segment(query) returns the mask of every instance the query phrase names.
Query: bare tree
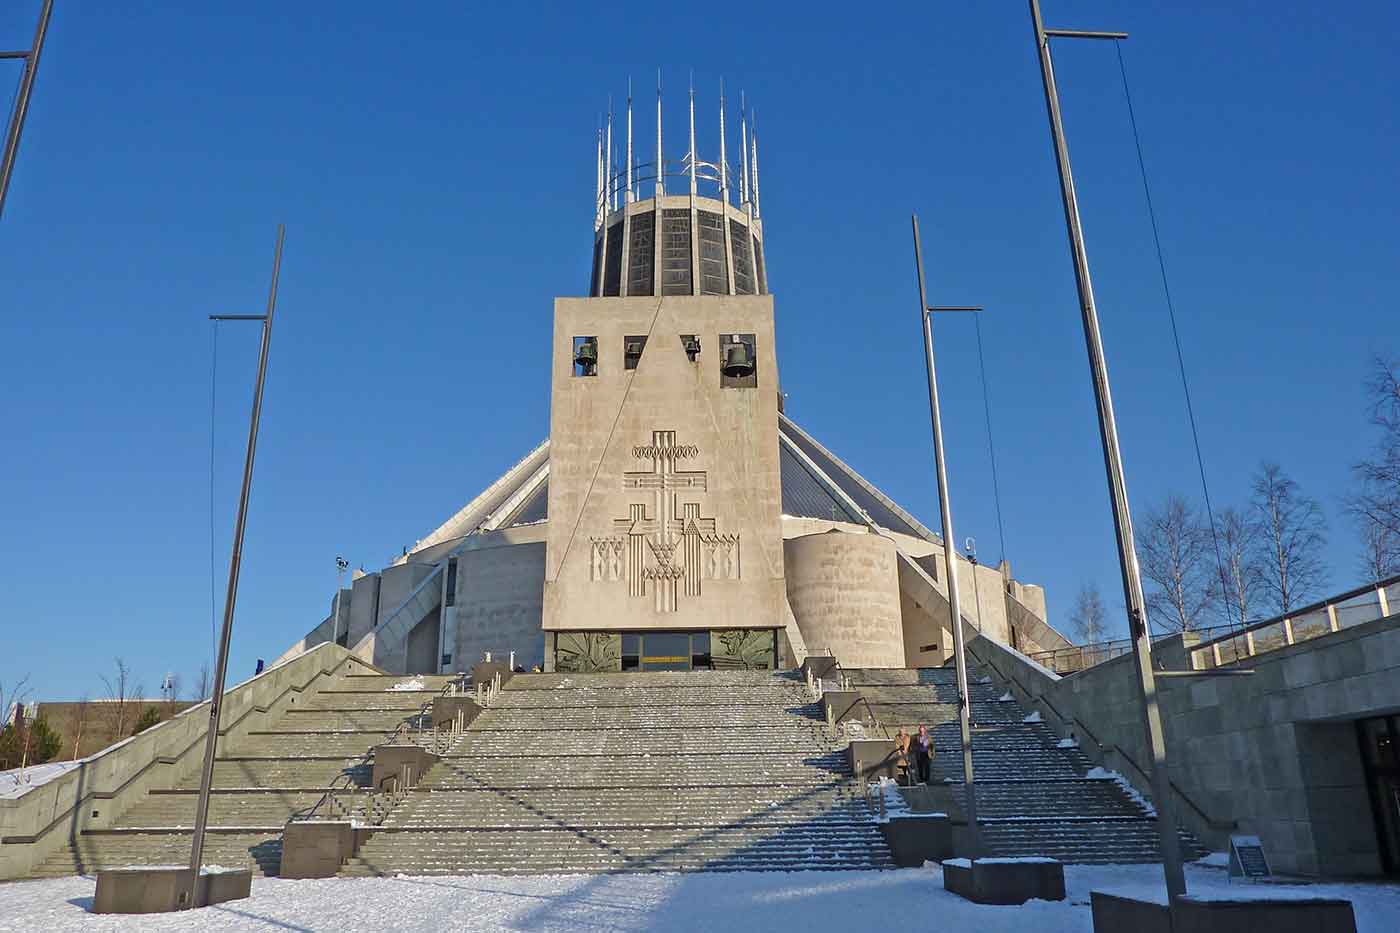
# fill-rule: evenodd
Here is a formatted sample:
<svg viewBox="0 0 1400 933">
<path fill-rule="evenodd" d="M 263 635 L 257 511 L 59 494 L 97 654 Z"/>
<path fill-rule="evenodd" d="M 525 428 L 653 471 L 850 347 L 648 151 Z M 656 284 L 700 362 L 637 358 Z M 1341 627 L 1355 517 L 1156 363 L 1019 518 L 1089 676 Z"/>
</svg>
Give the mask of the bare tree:
<svg viewBox="0 0 1400 933">
<path fill-rule="evenodd" d="M 1217 573 L 1210 550 L 1210 538 L 1194 507 L 1180 496 L 1171 493 L 1162 506 L 1145 512 L 1138 540 L 1138 553 L 1142 574 L 1154 587 L 1147 597 L 1148 618 L 1160 629 L 1167 631 L 1186 631 L 1198 628 L 1203 616 L 1216 600 L 1217 590 L 1214 579 Z"/>
<path fill-rule="evenodd" d="M 1400 536 L 1368 516 L 1362 515 L 1357 518 L 1361 527 L 1362 549 L 1360 568 L 1368 582 L 1379 581 L 1400 573 Z"/>
<path fill-rule="evenodd" d="M 1073 631 L 1083 646 L 1104 641 L 1107 635 L 1106 612 L 1100 592 L 1095 584 L 1087 583 L 1082 585 L 1076 598 L 1069 620 Z"/>
<path fill-rule="evenodd" d="M 112 704 L 106 711 L 110 720 L 113 735 L 120 738 L 126 735 L 126 723 L 129 701 L 133 696 L 130 669 L 122 657 L 115 657 L 115 674 L 110 678 L 105 675 L 101 678 L 107 690 L 107 698 Z"/>
<path fill-rule="evenodd" d="M 1363 565 L 1369 578 L 1374 580 L 1400 571 L 1400 364 L 1377 356 L 1373 359 L 1371 375 L 1365 384 L 1371 403 L 1371 422 L 1381 431 L 1372 455 L 1352 467 L 1359 489 L 1347 499 L 1347 510 L 1357 521 L 1362 535 Z"/>
<path fill-rule="evenodd" d="M 0 728 L 9 723 L 11 718 L 12 707 L 22 706 L 26 700 L 29 693 L 28 685 L 29 675 L 26 674 L 11 686 L 7 692 L 3 681 L 0 681 L 0 718 Z"/>
<path fill-rule="evenodd" d="M 1218 537 L 1223 565 L 1221 612 L 1230 623 L 1244 625 L 1251 621 L 1251 609 L 1261 596 L 1263 576 L 1259 561 L 1260 527 L 1251 515 L 1230 507 L 1220 513 L 1218 523 Z"/>
<path fill-rule="evenodd" d="M 79 757 L 79 750 L 90 709 L 90 699 L 85 693 L 76 705 L 74 712 L 74 740 L 71 758 L 76 761 Z"/>
<path fill-rule="evenodd" d="M 1255 476 L 1251 508 L 1260 528 L 1260 563 L 1263 575 L 1263 589 L 1274 609 L 1284 613 L 1304 603 L 1318 592 L 1325 583 L 1324 549 L 1326 545 L 1326 522 L 1320 507 L 1316 501 L 1302 492 L 1295 481 L 1288 477 L 1276 463 L 1263 462 Z"/>
</svg>

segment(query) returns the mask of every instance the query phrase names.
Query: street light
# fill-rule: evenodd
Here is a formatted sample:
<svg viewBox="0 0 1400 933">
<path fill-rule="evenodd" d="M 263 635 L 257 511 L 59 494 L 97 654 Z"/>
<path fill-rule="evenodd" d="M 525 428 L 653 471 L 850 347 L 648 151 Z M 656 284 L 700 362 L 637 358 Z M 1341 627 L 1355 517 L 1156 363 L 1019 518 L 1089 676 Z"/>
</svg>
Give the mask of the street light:
<svg viewBox="0 0 1400 933">
<path fill-rule="evenodd" d="M 980 835 L 977 823 L 971 732 L 970 701 L 957 574 L 957 558 L 953 552 L 954 542 L 931 326 L 931 314 L 939 312 L 979 312 L 982 308 L 975 306 L 930 306 L 927 301 L 918 222 L 914 214 L 912 224 L 920 307 L 920 316 L 924 342 L 937 483 L 941 515 L 947 591 L 953 640 L 957 687 L 959 696 L 958 707 L 962 752 L 969 855 L 975 858 L 980 849 Z"/>
<path fill-rule="evenodd" d="M 1153 802 L 1157 813 L 1158 839 L 1169 899 L 1186 894 L 1186 886 L 1174 816 L 1163 729 L 1156 691 L 1144 598 L 1135 547 L 1128 496 L 1102 340 L 1051 57 L 1049 41 L 1051 37 L 1119 41 L 1127 38 L 1127 33 L 1045 29 L 1037 0 L 1028 0 L 1057 166 L 1097 407 L 1103 453 L 1110 492 L 1125 603 L 1127 607 L 1145 732 L 1151 756 Z"/>
</svg>

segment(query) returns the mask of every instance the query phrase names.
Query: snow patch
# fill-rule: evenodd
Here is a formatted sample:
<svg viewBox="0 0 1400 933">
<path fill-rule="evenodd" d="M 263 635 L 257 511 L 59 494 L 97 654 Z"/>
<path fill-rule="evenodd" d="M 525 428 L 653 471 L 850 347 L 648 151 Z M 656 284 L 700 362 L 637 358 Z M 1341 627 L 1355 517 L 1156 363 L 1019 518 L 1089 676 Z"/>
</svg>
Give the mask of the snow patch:
<svg viewBox="0 0 1400 933">
<path fill-rule="evenodd" d="M 998 698 L 997 702 L 1004 703 L 1008 703 L 1015 702 L 1015 698 L 1009 690 Z"/>
<path fill-rule="evenodd" d="M 1193 863 L 1205 867 L 1222 868 L 1228 868 L 1229 864 L 1229 854 L 1226 850 L 1217 852 L 1212 852 Z"/>
<path fill-rule="evenodd" d="M 415 677 L 401 681 L 387 688 L 388 692 L 401 691 L 419 691 L 425 689 L 425 682 L 420 678 Z"/>
<path fill-rule="evenodd" d="M 1074 737 L 1067 737 L 1059 740 L 1057 743 L 1056 747 L 1062 749 L 1079 748 L 1079 742 Z"/>
<path fill-rule="evenodd" d="M 1044 722 L 1038 709 L 1023 718 L 1022 722 L 1027 724 Z"/>
<path fill-rule="evenodd" d="M 61 776 L 84 762 L 80 761 L 53 762 L 0 772 L 0 799 L 16 799 L 36 787 L 41 786 Z"/>
<path fill-rule="evenodd" d="M 1096 765 L 1086 775 L 1086 779 L 1097 780 L 1109 780 L 1115 782 L 1127 796 L 1144 809 L 1147 815 L 1154 817 L 1158 814 L 1149 800 L 1140 793 L 1124 776 L 1117 772 Z"/>
</svg>

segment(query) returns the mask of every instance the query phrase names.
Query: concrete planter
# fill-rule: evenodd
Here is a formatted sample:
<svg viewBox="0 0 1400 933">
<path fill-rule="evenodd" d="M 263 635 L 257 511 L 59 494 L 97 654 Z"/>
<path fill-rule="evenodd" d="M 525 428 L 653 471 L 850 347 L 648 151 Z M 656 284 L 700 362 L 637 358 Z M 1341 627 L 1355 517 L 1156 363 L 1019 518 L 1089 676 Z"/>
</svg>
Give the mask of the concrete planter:
<svg viewBox="0 0 1400 933">
<path fill-rule="evenodd" d="M 396 745 L 380 745 L 373 749 L 374 759 L 372 773 L 372 786 L 377 790 L 384 790 L 391 781 L 402 781 L 407 776 L 406 787 L 415 786 L 427 770 L 439 760 L 439 756 L 432 754 L 416 744 Z"/>
<path fill-rule="evenodd" d="M 227 901 L 249 897 L 251 890 L 251 870 L 245 869 L 201 873 L 194 888 L 194 903 L 188 903 L 191 874 L 189 867 L 154 866 L 100 870 L 92 913 L 121 913 L 125 914 L 169 912 L 195 907 L 203 907 Z"/>
<path fill-rule="evenodd" d="M 1033 899 L 1056 901 L 1065 899 L 1063 866 L 1058 860 L 1048 859 L 949 859 L 943 862 L 945 889 L 974 902 L 984 904 L 1017 905 Z"/>
<path fill-rule="evenodd" d="M 1357 928 L 1351 902 L 1339 899 L 1278 899 L 1202 900 L 1188 896 L 1175 899 L 1171 906 L 1098 892 L 1090 892 L 1095 933 L 1107 933 L 1128 930 L 1138 933 L 1293 933 L 1355 933 Z"/>
<path fill-rule="evenodd" d="M 475 699 L 463 694 L 450 696 L 438 696 L 434 698 L 431 712 L 434 729 L 438 729 L 452 724 L 461 712 L 463 726 L 469 725 L 482 711 L 482 707 L 477 704 Z"/>
<path fill-rule="evenodd" d="M 853 773 L 866 780 L 873 780 L 880 777 L 896 778 L 896 764 L 895 743 L 891 740 L 851 740 L 848 747 L 848 753 Z"/>
<path fill-rule="evenodd" d="M 336 875 L 346 860 L 355 853 L 355 831 L 351 821 L 294 821 L 287 823 L 284 829 L 280 877 L 293 879 L 326 878 Z"/>
<path fill-rule="evenodd" d="M 900 867 L 919 867 L 927 861 L 940 861 L 950 857 L 953 853 L 951 824 L 946 814 L 923 814 L 894 818 L 878 826 L 891 850 L 895 863 Z"/>
</svg>

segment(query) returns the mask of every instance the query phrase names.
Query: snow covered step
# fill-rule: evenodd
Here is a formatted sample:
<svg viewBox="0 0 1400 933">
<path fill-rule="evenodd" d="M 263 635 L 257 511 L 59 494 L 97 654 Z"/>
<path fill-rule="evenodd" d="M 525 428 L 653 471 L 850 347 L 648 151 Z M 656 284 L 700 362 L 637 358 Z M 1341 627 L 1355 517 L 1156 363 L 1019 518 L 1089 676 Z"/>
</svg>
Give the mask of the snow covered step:
<svg viewBox="0 0 1400 933">
<path fill-rule="evenodd" d="M 529 730 L 560 730 L 598 728 L 657 728 L 661 727 L 686 728 L 714 728 L 738 726 L 783 726 L 801 720 L 817 721 L 815 707 L 795 714 L 778 705 L 718 705 L 655 707 L 645 705 L 612 707 L 493 708 L 489 725 L 493 728 L 515 728 Z"/>
<path fill-rule="evenodd" d="M 328 689 L 317 693 L 297 705 L 297 709 L 395 709 L 416 711 L 425 705 L 430 705 L 440 690 L 402 691 L 347 689 Z"/>
<path fill-rule="evenodd" d="M 708 686 L 702 688 L 665 686 L 600 687 L 582 687 L 570 689 L 517 689 L 513 682 L 501 693 L 498 706 L 502 708 L 545 708 L 563 706 L 676 705 L 712 705 L 716 703 L 751 704 L 812 703 L 804 686 L 782 682 L 746 684 L 721 688 Z"/>
<path fill-rule="evenodd" d="M 815 757 L 810 766 L 804 758 L 792 755 L 730 755 L 633 757 L 629 756 L 542 757 L 507 759 L 483 758 L 446 758 L 424 775 L 423 785 L 433 787 L 643 787 L 657 785 L 796 784 L 805 786 L 841 782 L 849 776 L 849 767 L 838 752 L 828 756 Z"/>
<path fill-rule="evenodd" d="M 463 755 L 501 757 L 534 757 L 545 745 L 551 754 L 600 754 L 639 755 L 652 754 L 693 755 L 719 752 L 734 753 L 758 751 L 809 754 L 820 751 L 835 751 L 840 746 L 826 738 L 824 729 L 781 730 L 761 728 L 702 730 L 669 729 L 665 730 L 623 730 L 601 729 L 564 731 L 545 736 L 532 732 L 522 742 L 522 733 L 514 730 L 477 729 L 474 724 L 456 752 Z"/>
<path fill-rule="evenodd" d="M 978 783 L 976 789 L 977 810 L 980 819 L 1001 818 L 1027 819 L 1032 818 L 1053 819 L 1069 815 L 1079 818 L 1102 817 L 1142 818 L 1148 815 L 1143 806 L 1129 799 L 1113 781 L 1082 779 L 1050 782 L 1019 781 L 1008 783 Z M 951 805 L 959 814 L 964 811 L 964 789 L 961 784 L 947 785 Z"/>
<path fill-rule="evenodd" d="M 893 867 L 888 852 L 873 826 L 824 831 L 815 827 L 771 827 L 764 831 L 728 827 L 668 830 L 608 829 L 580 832 L 569 829 L 482 831 L 382 831 L 375 834 L 343 870 L 342 875 L 388 874 L 392 873 L 435 874 L 482 872 L 519 873 L 550 871 L 785 870 Z"/>
<path fill-rule="evenodd" d="M 574 828 L 635 825 L 711 825 L 731 823 L 796 823 L 818 818 L 831 822 L 842 820 L 869 823 L 869 805 L 850 788 L 827 785 L 813 788 L 782 788 L 766 786 L 731 788 L 701 787 L 677 787 L 495 790 L 419 790 L 393 812 L 387 825 L 402 827 L 451 827 L 455 828 L 548 827 L 566 824 Z"/>
</svg>

